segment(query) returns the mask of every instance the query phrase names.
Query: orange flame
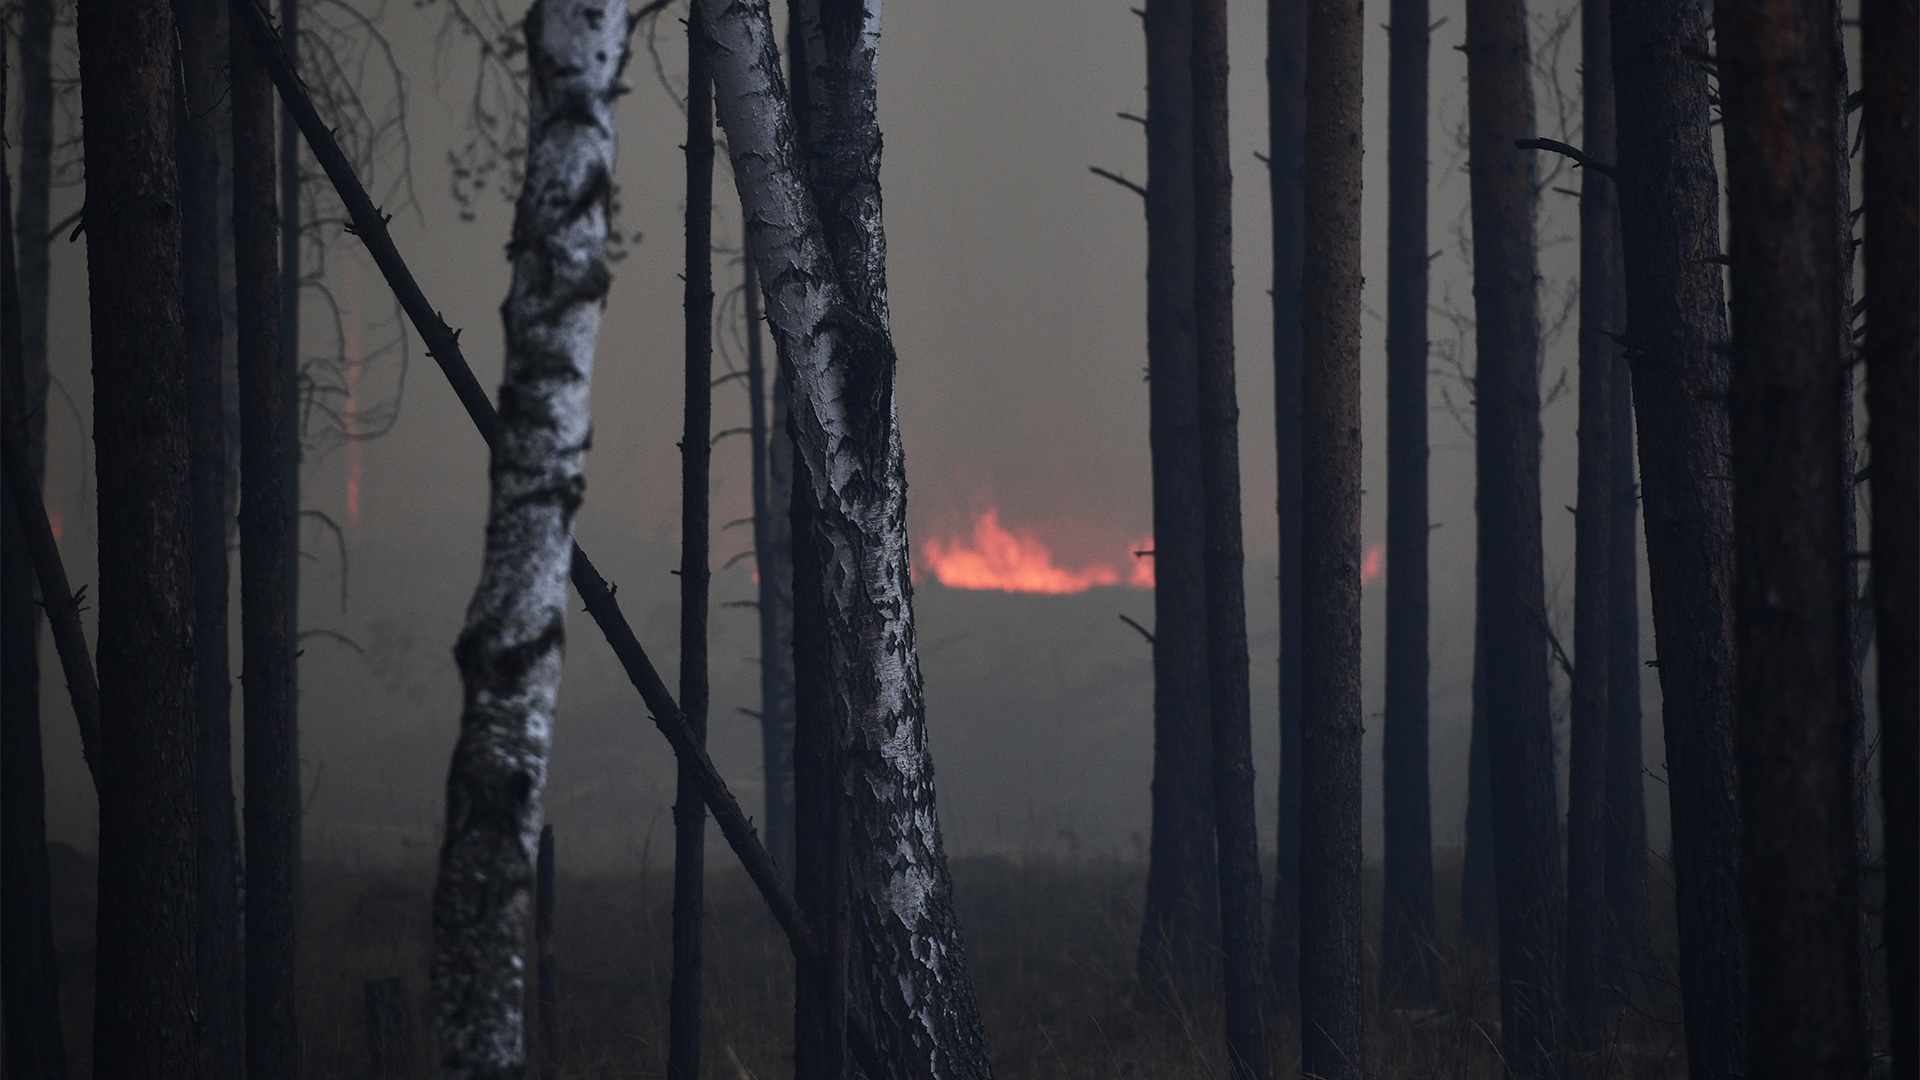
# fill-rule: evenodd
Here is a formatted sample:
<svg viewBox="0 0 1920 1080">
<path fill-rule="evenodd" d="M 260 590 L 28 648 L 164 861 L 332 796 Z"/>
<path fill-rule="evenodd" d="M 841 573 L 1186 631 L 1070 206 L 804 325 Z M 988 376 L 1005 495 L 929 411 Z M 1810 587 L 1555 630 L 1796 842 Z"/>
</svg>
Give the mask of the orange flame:
<svg viewBox="0 0 1920 1080">
<path fill-rule="evenodd" d="M 1051 550 L 1029 529 L 1006 530 L 1000 523 L 997 509 L 988 508 L 975 519 L 971 540 L 956 536 L 946 541 L 928 540 L 923 547 L 925 562 L 941 584 L 952 588 L 1052 594 L 1078 593 L 1094 586 L 1119 585 L 1123 577 L 1112 564 L 1096 563 L 1072 571 L 1055 565 Z M 1126 583 L 1138 587 L 1152 586 L 1152 565 L 1147 558 L 1137 558 Z"/>
<path fill-rule="evenodd" d="M 1383 569 L 1384 557 L 1383 545 L 1375 544 L 1365 552 L 1361 568 L 1361 582 L 1363 587 L 1371 583 L 1381 575 Z"/>
</svg>

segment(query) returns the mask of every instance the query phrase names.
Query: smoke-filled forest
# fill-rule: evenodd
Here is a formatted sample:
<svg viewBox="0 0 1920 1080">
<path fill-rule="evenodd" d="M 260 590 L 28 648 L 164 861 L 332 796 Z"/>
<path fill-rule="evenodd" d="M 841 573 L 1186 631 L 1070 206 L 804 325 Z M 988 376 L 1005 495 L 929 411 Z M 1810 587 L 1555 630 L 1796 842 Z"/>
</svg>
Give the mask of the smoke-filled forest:
<svg viewBox="0 0 1920 1080">
<path fill-rule="evenodd" d="M 0 1022 L 7 1079 L 981 1079 L 1920 1080 L 1920 1 L 1853 0 L 1287 0 L 906 4 L 839 0 L 0 0 Z"/>
</svg>

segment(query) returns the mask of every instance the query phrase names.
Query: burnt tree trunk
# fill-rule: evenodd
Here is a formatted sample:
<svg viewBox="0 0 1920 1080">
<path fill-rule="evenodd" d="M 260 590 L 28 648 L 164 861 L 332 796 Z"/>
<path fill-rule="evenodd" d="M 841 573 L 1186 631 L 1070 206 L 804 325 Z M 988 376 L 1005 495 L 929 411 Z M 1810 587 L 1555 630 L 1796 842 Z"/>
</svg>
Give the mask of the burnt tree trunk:
<svg viewBox="0 0 1920 1080">
<path fill-rule="evenodd" d="M 1532 155 L 1514 145 L 1532 134 L 1531 62 L 1524 5 L 1520 0 L 1468 0 L 1466 33 L 1477 364 L 1475 377 L 1479 611 L 1486 662 L 1484 671 L 1501 969 L 1502 1039 L 1507 1068 L 1521 1080 L 1547 1076 L 1555 1044 L 1556 997 L 1561 978 L 1564 908 L 1545 617 L 1540 499 L 1539 342 Z"/>
<path fill-rule="evenodd" d="M 1279 600 L 1280 604 L 1279 709 L 1280 746 L 1275 897 L 1269 948 L 1272 990 L 1281 1009 L 1292 1014 L 1298 1009 L 1301 783 L 1300 758 L 1301 658 L 1302 633 L 1301 600 L 1302 412 L 1301 393 L 1303 278 L 1305 0 L 1267 0 L 1267 70 L 1269 122 L 1269 192 L 1272 220 L 1276 451 L 1280 560 Z"/>
<path fill-rule="evenodd" d="M 1606 917 L 1610 934 L 1608 950 L 1620 991 L 1632 983 L 1630 972 L 1642 970 L 1647 900 L 1647 844 L 1639 639 L 1638 557 L 1639 498 L 1635 475 L 1631 378 L 1625 356 L 1617 353 L 1612 364 L 1609 411 L 1611 504 L 1609 508 L 1608 699 L 1605 830 L 1606 858 Z M 1621 262 L 1616 258 L 1616 304 L 1609 329 L 1618 345 L 1625 327 L 1624 276 Z M 1618 212 L 1618 185 L 1613 186 L 1616 221 Z"/>
<path fill-rule="evenodd" d="M 241 408 L 241 500 L 240 511 L 244 794 L 246 1067 L 250 1080 L 273 1080 L 294 1074 L 300 1057 L 294 994 L 299 843 L 299 773 L 293 695 L 295 641 L 290 616 L 297 575 L 287 538 L 295 513 L 295 491 L 289 487 L 286 432 L 293 421 L 283 356 L 282 307 L 275 249 L 279 224 L 276 216 L 272 82 L 244 31 L 241 11 L 230 9 L 234 167 L 234 238 L 237 289 L 238 379 Z"/>
<path fill-rule="evenodd" d="M 99 859 L 94 1057 L 96 1075 L 135 1078 L 188 1076 L 200 1070 L 196 1032 L 196 729 L 187 370 L 182 321 L 181 232 L 175 134 L 176 25 L 164 0 L 83 0 L 78 13 L 89 203 L 87 225 L 98 503 L 99 575 L 98 667 L 102 696 L 99 777 Z"/>
<path fill-rule="evenodd" d="M 1859 1020 L 1858 849 L 1855 834 L 1849 575 L 1844 517 L 1850 486 L 1841 428 L 1848 369 L 1841 359 L 1840 250 L 1833 237 L 1841 150 L 1835 139 L 1834 17 L 1830 4 L 1774 2 L 1715 9 L 1729 180 L 1732 351 L 1731 410 L 1735 502 L 1739 776 L 1744 821 L 1740 879 L 1750 958 L 1748 1075 L 1754 1077 L 1855 1077 L 1866 1068 L 1868 1049 Z"/>
<path fill-rule="evenodd" d="M 1363 24 L 1360 5 L 1342 0 L 1309 0 L 1306 31 L 1303 256 L 1314 272 L 1305 277 L 1303 333 L 1302 681 L 1301 956 L 1299 985 L 1302 1075 L 1324 1080 L 1356 1080 L 1363 1075 L 1361 756 L 1362 749 L 1360 584 L 1361 468 L 1360 350 L 1361 123 Z"/>
<path fill-rule="evenodd" d="M 708 644 L 712 313 L 711 227 L 713 167 L 712 92 L 700 12 L 695 5 L 687 18 L 689 57 L 687 102 L 684 305 L 684 425 L 680 446 L 682 461 L 682 555 L 680 571 L 680 707 L 696 740 L 705 745 L 709 704 Z M 702 1015 L 702 969 L 706 809 L 695 778 L 684 767 L 680 772 L 674 812 L 675 844 L 672 920 L 673 947 L 667 1073 L 669 1080 L 699 1080 Z"/>
<path fill-rule="evenodd" d="M 755 554 L 760 641 L 761 710 L 764 811 L 763 829 L 768 849 L 789 889 L 794 888 L 793 697 L 793 628 L 791 515 L 786 511 L 791 501 L 791 443 L 786 431 L 785 392 L 776 368 L 772 424 L 768 422 L 767 384 L 759 284 L 751 258 L 744 261 L 748 391 L 749 395 Z"/>
<path fill-rule="evenodd" d="M 243 967 L 239 929 L 239 870 L 231 757 L 231 689 L 228 632 L 228 441 L 223 386 L 224 332 L 220 280 L 221 257 L 219 117 L 227 55 L 221 0 L 174 0 L 180 43 L 178 144 L 182 223 L 183 305 L 190 417 L 191 555 L 194 576 L 198 821 L 198 980 L 205 1076 L 237 1079 L 244 1071 Z"/>
<path fill-rule="evenodd" d="M 1718 191 L 1711 149 L 1708 76 L 1697 59 L 1709 49 L 1705 14 L 1697 4 L 1653 0 L 1613 0 L 1612 18 L 1628 363 L 1631 370 L 1657 659 L 1662 693 L 1682 999 L 1690 1076 L 1698 1080 L 1729 1080 L 1746 1071 L 1746 961 L 1737 882 L 1740 821 L 1734 755 L 1733 528 L 1722 271 L 1719 267 Z"/>
<path fill-rule="evenodd" d="M 1212 980 L 1219 923 L 1208 668 L 1197 330 L 1195 315 L 1192 10 L 1189 0 L 1150 0 L 1145 13 L 1148 48 L 1148 302 L 1149 404 L 1155 538 L 1154 753 L 1148 883 L 1138 968 L 1141 981 L 1157 993 L 1190 1002 Z"/>
<path fill-rule="evenodd" d="M 1863 0 L 1860 12 L 1863 78 L 1867 403 L 1869 412 L 1872 581 L 1876 641 L 1887 875 L 1884 903 L 1893 1076 L 1911 1078 L 1920 1074 L 1920 658 L 1920 479 L 1920 5 L 1913 0 Z"/>
<path fill-rule="evenodd" d="M 1387 405 L 1388 443 L 1386 685 L 1383 748 L 1384 891 L 1381 969 L 1384 996 L 1424 1001 L 1428 993 L 1427 959 L 1433 934 L 1433 877 L 1429 751 L 1429 649 L 1427 359 L 1428 254 L 1427 243 L 1429 3 L 1425 0 L 1394 0 L 1390 10 Z"/>
<path fill-rule="evenodd" d="M 278 457 L 283 495 L 287 509 L 282 540 L 285 575 L 283 617 L 286 637 L 297 655 L 287 674 L 287 730 L 297 786 L 299 584 L 300 578 L 300 466 L 303 452 L 301 428 L 301 395 L 302 367 L 300 325 L 302 292 L 305 284 L 302 242 L 305 235 L 301 140 L 296 122 L 283 102 L 280 125 L 278 231 L 280 258 L 277 277 L 279 310 L 277 359 L 281 382 L 281 450 Z M 280 32 L 285 54 L 298 74 L 300 59 L 300 7 L 312 0 L 280 0 Z M 300 836 L 297 821 L 293 834 L 293 873 L 288 886 L 297 898 L 299 886 Z M 265 9 L 272 0 L 255 0 Z"/>
<path fill-rule="evenodd" d="M 1258 973 L 1262 892 L 1251 741 L 1237 394 L 1234 363 L 1231 175 L 1228 100 L 1228 40 L 1226 0 L 1194 0 L 1192 69 L 1194 105 L 1195 310 L 1197 326 L 1200 441 L 1205 527 L 1203 559 L 1206 592 L 1208 689 L 1220 904 L 1221 950 L 1227 1044 L 1234 1074 L 1240 1080 L 1268 1080 L 1272 1073 Z"/>
<path fill-rule="evenodd" d="M 5 1027 L 7 1074 L 27 1080 L 64 1080 L 67 1072 L 59 1006 L 58 968 L 53 941 L 49 873 L 45 833 L 45 784 L 41 743 L 35 571 L 19 514 L 11 499 L 0 500 L 0 738 L 0 912 L 0 1020 Z M 0 325 L 0 378 L 6 379 L 7 424 L 15 423 L 14 403 L 26 399 L 22 315 L 9 173 L 0 166 Z M 0 116 L 6 115 L 8 31 L 0 26 Z M 5 453 L 36 457 L 24 431 L 8 433 Z M 29 475 L 37 481 L 40 471 L 28 460 Z"/>
<path fill-rule="evenodd" d="M 1620 326 L 1618 212 L 1612 180 L 1590 169 L 1583 174 L 1580 201 L 1579 393 L 1574 648 L 1577 665 L 1573 674 L 1567 822 L 1567 905 L 1565 986 L 1567 1070 L 1570 1076 L 1597 1079 L 1604 1071 L 1609 950 L 1606 914 L 1608 736 L 1610 732 L 1612 559 L 1613 375 Z M 1586 153 L 1610 162 L 1616 156 L 1608 0 L 1585 0 L 1581 8 L 1583 137 Z"/>
<path fill-rule="evenodd" d="M 541 1055 L 538 1075 L 544 1080 L 557 1080 L 560 1052 L 556 962 L 553 945 L 556 857 L 553 826 L 549 823 L 542 826 L 536 859 L 535 913 L 536 996 L 541 1037 Z"/>
<path fill-rule="evenodd" d="M 1465 813 L 1461 895 L 1463 930 L 1467 942 L 1482 948 L 1497 946 L 1498 935 L 1495 884 L 1491 781 L 1485 687 L 1486 648 L 1477 617 L 1472 674 L 1467 808 Z M 1483 606 L 1480 596 L 1483 586 L 1475 584 L 1476 612 Z"/>
</svg>

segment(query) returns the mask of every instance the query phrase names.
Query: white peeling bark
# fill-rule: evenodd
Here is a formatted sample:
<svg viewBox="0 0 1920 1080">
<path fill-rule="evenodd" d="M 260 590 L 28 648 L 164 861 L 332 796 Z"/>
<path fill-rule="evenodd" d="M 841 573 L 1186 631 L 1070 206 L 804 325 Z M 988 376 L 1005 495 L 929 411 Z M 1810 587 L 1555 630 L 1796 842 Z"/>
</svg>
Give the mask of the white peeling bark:
<svg viewBox="0 0 1920 1080">
<path fill-rule="evenodd" d="M 455 651 L 466 691 L 460 731 L 447 782 L 447 821 L 434 900 L 433 1004 L 439 1075 L 449 1080 L 523 1075 L 524 931 L 537 850 L 553 710 L 560 682 L 573 518 L 583 496 L 582 464 L 590 441 L 589 385 L 600 314 L 611 281 L 605 258 L 615 146 L 614 101 L 624 90 L 628 13 L 617 0 L 537 0 L 524 21 L 531 66 L 529 152 L 509 248 L 513 279 L 502 311 L 506 342 L 505 374 L 499 397 L 500 426 L 490 465 L 491 496 L 482 574 Z"/>
<path fill-rule="evenodd" d="M 779 340 L 800 467 L 794 471 L 813 505 L 813 537 L 794 537 L 797 557 L 818 559 L 828 639 L 832 717 L 847 824 L 849 1013 L 866 1024 L 874 1056 L 903 1077 L 985 1077 L 991 1073 L 957 922 L 936 813 L 911 603 L 904 461 L 893 391 L 895 357 L 887 326 L 878 173 L 880 141 L 873 110 L 873 65 L 879 34 L 879 0 L 807 3 L 808 68 L 831 76 L 807 79 L 815 106 L 812 162 L 794 135 L 767 0 L 700 0 L 708 21 L 718 117 L 725 131 L 770 323 Z M 802 180 L 812 165 L 815 188 Z"/>
</svg>

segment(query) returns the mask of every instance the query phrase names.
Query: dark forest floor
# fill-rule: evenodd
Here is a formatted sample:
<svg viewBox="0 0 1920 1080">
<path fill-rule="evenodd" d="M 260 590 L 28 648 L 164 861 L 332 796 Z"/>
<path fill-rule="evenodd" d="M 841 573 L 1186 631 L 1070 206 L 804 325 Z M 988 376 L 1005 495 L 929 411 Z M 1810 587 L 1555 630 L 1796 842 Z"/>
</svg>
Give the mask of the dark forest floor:
<svg viewBox="0 0 1920 1080">
<path fill-rule="evenodd" d="M 998 1078 L 1225 1078 L 1217 1009 L 1145 999 L 1132 978 L 1144 876 L 1141 866 L 1114 861 L 980 856 L 953 860 L 958 906 Z M 428 1077 L 426 1003 L 428 867 L 405 874 L 309 864 L 305 873 L 306 909 L 301 941 L 300 1004 L 306 1078 L 370 1077 L 366 981 L 401 979 L 409 1013 L 409 1046 L 394 1076 Z M 569 876 L 562 868 L 557 885 L 555 951 L 559 974 L 559 1078 L 662 1076 L 666 1051 L 670 874 Z M 791 961 L 783 940 L 742 873 L 716 859 L 722 865 L 709 877 L 703 1075 L 721 1080 L 774 1080 L 791 1074 Z M 1456 862 L 1440 869 L 1441 928 L 1436 995 L 1424 1008 L 1381 1008 L 1369 972 L 1368 1073 L 1375 1076 L 1497 1080 L 1499 1071 L 1497 966 L 1492 954 L 1460 945 Z M 1637 979 L 1632 1003 L 1615 1010 L 1608 1077 L 1623 1080 L 1676 1080 L 1686 1074 L 1677 993 L 1673 984 L 1671 898 L 1656 895 L 1651 977 Z M 92 869 L 69 848 L 56 848 L 54 861 L 67 1033 L 78 1075 L 88 1075 L 91 980 Z M 1297 1036 L 1284 1020 L 1273 1032 L 1281 1078 L 1297 1069 Z M 535 1061 L 543 1048 L 530 1029 L 530 1049 Z M 1377 937 L 1378 914 L 1369 912 L 1370 937 Z M 1367 892 L 1377 904 L 1377 871 Z"/>
</svg>

